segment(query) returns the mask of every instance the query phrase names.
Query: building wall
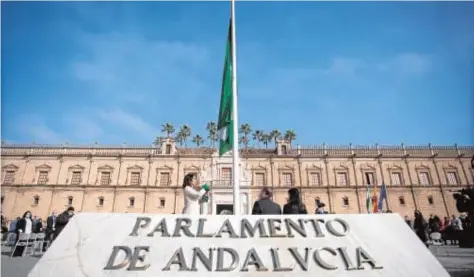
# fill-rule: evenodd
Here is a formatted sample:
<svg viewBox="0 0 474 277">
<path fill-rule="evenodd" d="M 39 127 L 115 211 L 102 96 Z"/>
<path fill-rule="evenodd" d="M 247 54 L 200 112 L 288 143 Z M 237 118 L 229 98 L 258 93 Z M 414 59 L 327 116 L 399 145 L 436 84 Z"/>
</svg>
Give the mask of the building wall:
<svg viewBox="0 0 474 277">
<path fill-rule="evenodd" d="M 173 141 L 164 139 L 160 148 L 96 148 L 2 146 L 2 211 L 7 218 L 21 216 L 27 209 L 43 219 L 53 211 L 60 212 L 72 205 L 80 212 L 180 213 L 183 207 L 182 182 L 185 173 L 197 173 L 201 181 L 211 183 L 215 189 L 227 194 L 232 192 L 229 180 L 224 180 L 223 172 L 232 166 L 230 156 L 220 158 L 214 151 L 207 149 L 177 149 Z M 325 147 L 309 149 L 291 149 L 287 142 L 279 141 L 275 150 L 250 150 L 241 154 L 241 187 L 249 201 L 249 207 L 257 198 L 262 185 L 274 188 L 274 200 L 281 204 L 286 202 L 288 188 L 299 187 L 308 210 L 314 213 L 316 197 L 325 203 L 328 211 L 339 213 L 366 213 L 367 174 L 372 175 L 371 195 L 378 195 L 381 183 L 387 184 L 388 200 L 384 208 L 405 215 L 412 216 L 414 210 L 419 209 L 425 214 L 436 214 L 443 216 L 457 213 L 451 190 L 459 189 L 473 183 L 474 173 L 470 166 L 471 157 L 474 153 L 474 147 L 426 147 L 421 149 L 414 147 L 382 148 L 335 148 Z M 108 185 L 101 184 L 102 172 L 109 172 L 111 177 Z M 80 184 L 72 185 L 73 172 L 81 172 Z M 40 172 L 47 172 L 46 184 L 40 184 Z M 428 174 L 429 184 L 423 184 L 419 173 Z M 280 147 L 287 143 L 290 153 L 281 154 Z M 173 146 L 172 152 L 168 154 L 163 152 L 167 143 Z M 139 175 L 139 184 L 132 184 L 132 174 Z M 169 183 L 162 183 L 164 176 L 170 176 Z M 449 176 L 455 176 L 456 182 L 449 182 Z M 393 178 L 394 173 L 399 177 L 400 183 Z M 341 176 L 346 176 L 347 182 L 341 182 Z"/>
</svg>

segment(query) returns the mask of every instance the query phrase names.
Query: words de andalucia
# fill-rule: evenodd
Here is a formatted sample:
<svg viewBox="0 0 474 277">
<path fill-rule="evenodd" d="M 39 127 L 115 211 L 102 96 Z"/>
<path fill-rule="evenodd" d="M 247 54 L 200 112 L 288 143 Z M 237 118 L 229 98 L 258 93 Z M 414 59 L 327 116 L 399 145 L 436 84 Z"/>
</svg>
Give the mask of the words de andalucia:
<svg viewBox="0 0 474 277">
<path fill-rule="evenodd" d="M 159 265 L 162 271 L 198 271 L 199 262 L 207 271 L 221 272 L 238 271 L 246 272 L 253 266 L 256 272 L 269 271 L 281 272 L 297 270 L 308 271 L 311 263 L 324 270 L 334 270 L 339 269 L 348 270 L 383 269 L 366 250 L 361 247 L 349 250 L 344 246 L 329 246 L 314 249 L 307 247 L 300 249 L 296 247 L 290 247 L 286 249 L 270 248 L 267 253 L 261 253 L 251 246 L 244 254 L 230 247 L 214 247 L 204 248 L 194 247 L 188 254 L 180 246 L 165 264 Z M 209 224 L 206 218 L 193 219 L 184 217 L 179 217 L 174 220 L 167 218 L 162 219 L 156 224 L 152 224 L 151 217 L 137 217 L 129 237 L 158 237 L 175 238 L 182 237 L 205 238 L 227 238 L 234 239 L 257 238 L 294 238 L 294 237 L 323 239 L 328 236 L 341 237 L 347 236 L 350 232 L 350 226 L 346 221 L 340 218 L 301 218 L 297 219 L 285 218 L 262 218 L 255 220 L 244 218 L 234 221 L 227 219 L 218 224 Z M 150 246 L 131 246 L 113 246 L 112 252 L 104 270 L 114 270 L 123 269 L 134 271 L 143 271 L 156 264 L 154 261 L 147 261 L 146 255 L 150 250 Z M 343 266 L 332 264 L 328 261 L 328 254 L 339 258 Z M 284 259 L 287 264 L 283 264 L 280 256 L 285 250 L 292 260 Z M 243 257 L 243 263 L 239 262 Z"/>
</svg>

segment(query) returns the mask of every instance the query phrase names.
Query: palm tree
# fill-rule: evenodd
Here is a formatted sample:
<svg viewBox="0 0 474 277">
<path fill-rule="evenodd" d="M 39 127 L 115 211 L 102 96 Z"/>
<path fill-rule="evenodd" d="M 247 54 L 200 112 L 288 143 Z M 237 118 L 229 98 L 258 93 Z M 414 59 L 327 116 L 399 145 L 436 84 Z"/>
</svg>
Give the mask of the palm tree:
<svg viewBox="0 0 474 277">
<path fill-rule="evenodd" d="M 252 136 L 253 136 L 253 140 L 256 141 L 258 146 L 260 145 L 258 144 L 262 141 L 262 137 L 263 131 L 261 130 L 255 130 Z"/>
<path fill-rule="evenodd" d="M 292 141 L 296 139 L 296 134 L 293 129 L 292 131 L 291 129 L 285 132 L 284 138 L 290 142 L 291 145 Z"/>
<path fill-rule="evenodd" d="M 281 132 L 277 129 L 275 129 L 271 131 L 270 134 L 271 139 L 274 140 L 275 146 L 276 144 L 277 138 L 278 140 L 281 136 Z"/>
<path fill-rule="evenodd" d="M 244 136 L 242 136 L 241 138 L 240 136 L 239 143 L 243 144 L 246 149 L 248 146 L 249 141 L 248 137 Z"/>
<path fill-rule="evenodd" d="M 162 124 L 162 129 L 161 131 L 167 134 L 167 137 L 170 138 L 171 136 L 175 131 L 175 130 L 174 126 L 170 123 L 164 123 L 166 124 Z"/>
<path fill-rule="evenodd" d="M 218 135 L 217 124 L 213 121 L 211 121 L 207 123 L 206 129 L 208 132 L 208 139 L 210 140 L 211 146 L 213 149 L 215 145 L 215 142 L 219 141 L 218 140 Z"/>
<path fill-rule="evenodd" d="M 185 148 L 187 145 L 187 139 L 192 135 L 192 131 L 190 127 L 189 126 L 185 124 L 186 125 L 182 125 L 178 134 L 178 135 L 184 144 Z"/>
<path fill-rule="evenodd" d="M 272 140 L 272 138 L 270 134 L 266 133 L 262 133 L 261 137 L 261 141 L 262 141 L 266 149 L 267 147 L 268 149 L 268 145 Z"/>
<path fill-rule="evenodd" d="M 252 129 L 250 125 L 246 123 L 240 126 L 239 133 L 243 134 L 244 136 L 248 136 L 252 131 Z"/>
<path fill-rule="evenodd" d="M 204 138 L 199 135 L 195 135 L 192 140 L 196 145 L 198 147 L 204 143 Z"/>
<path fill-rule="evenodd" d="M 153 145 L 158 146 L 160 145 L 161 141 L 160 137 L 157 136 L 153 142 Z"/>
<path fill-rule="evenodd" d="M 179 131 L 175 137 L 176 142 L 181 146 L 183 146 L 184 140 L 183 134 L 180 132 Z"/>
</svg>

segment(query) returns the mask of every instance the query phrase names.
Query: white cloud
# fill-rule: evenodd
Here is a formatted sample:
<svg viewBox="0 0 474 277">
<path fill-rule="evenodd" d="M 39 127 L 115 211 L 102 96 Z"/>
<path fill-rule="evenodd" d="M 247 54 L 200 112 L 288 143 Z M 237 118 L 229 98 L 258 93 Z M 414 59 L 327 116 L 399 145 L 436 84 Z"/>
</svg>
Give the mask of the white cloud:
<svg viewBox="0 0 474 277">
<path fill-rule="evenodd" d="M 18 131 L 27 137 L 31 138 L 30 142 L 56 144 L 64 142 L 64 138 L 62 135 L 50 128 L 42 118 L 36 115 L 31 114 L 27 115 L 21 117 L 18 122 Z"/>
<path fill-rule="evenodd" d="M 103 120 L 105 124 L 113 124 L 118 127 L 138 135 L 148 137 L 151 139 L 155 136 L 159 134 L 159 130 L 155 128 L 138 115 L 132 114 L 119 109 L 114 110 L 104 111 L 105 110 L 98 111 L 98 116 Z"/>
</svg>

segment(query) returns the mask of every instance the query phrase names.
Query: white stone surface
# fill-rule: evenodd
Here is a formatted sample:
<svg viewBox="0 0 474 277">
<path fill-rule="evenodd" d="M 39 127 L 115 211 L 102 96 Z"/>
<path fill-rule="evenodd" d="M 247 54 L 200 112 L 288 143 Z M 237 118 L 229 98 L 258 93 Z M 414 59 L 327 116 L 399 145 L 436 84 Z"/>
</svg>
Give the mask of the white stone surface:
<svg viewBox="0 0 474 277">
<path fill-rule="evenodd" d="M 310 222 L 305 223 L 308 236 L 304 237 L 297 234 L 292 238 L 230 238 L 224 233 L 222 238 L 162 237 L 156 232 L 153 238 L 147 236 L 162 219 L 166 220 L 169 232 L 173 233 L 176 219 L 182 215 L 111 214 L 77 214 L 30 273 L 28 277 L 97 277 L 102 276 L 125 277 L 185 277 L 196 276 L 249 277 L 270 276 L 274 277 L 335 276 L 351 276 L 368 277 L 372 276 L 411 277 L 448 277 L 449 275 L 437 260 L 408 227 L 398 214 L 362 215 L 347 215 L 267 216 L 263 217 L 257 216 L 204 216 L 207 220 L 204 229 L 205 233 L 217 233 L 225 220 L 229 219 L 239 235 L 241 218 L 247 218 L 252 224 L 259 219 L 278 218 L 282 219 L 290 218 L 294 221 L 300 219 L 323 219 L 327 221 L 339 218 L 347 222 L 350 228 L 346 236 L 338 237 L 330 234 L 325 225 L 320 225 L 324 237 L 315 237 L 315 233 Z M 206 254 L 208 248 L 223 247 L 231 247 L 240 254 L 240 262 L 236 270 L 229 272 L 209 272 L 198 260 L 196 272 L 178 271 L 178 265 L 172 266 L 170 271 L 161 271 L 179 247 L 182 247 L 188 266 L 191 267 L 193 247 L 201 247 Z M 306 246 L 310 248 L 310 253 L 324 247 L 347 247 L 347 252 L 353 264 L 357 266 L 355 248 L 362 247 L 383 269 L 372 269 L 370 265 L 364 264 L 365 269 L 347 271 L 340 255 L 334 256 L 323 250 L 321 256 L 325 262 L 340 267 L 334 270 L 325 270 L 315 262 L 311 254 L 307 271 L 303 271 L 286 249 L 290 247 L 296 247 L 303 258 Z M 129 271 L 125 269 L 111 270 L 103 270 L 111 254 L 113 246 L 119 245 L 133 246 L 150 246 L 150 251 L 140 265 L 151 264 L 145 271 Z M 248 272 L 240 272 L 247 252 L 254 247 L 264 264 L 269 270 L 265 272 L 256 272 L 255 267 L 250 266 Z M 293 270 L 288 272 L 274 272 L 269 248 L 278 248 L 282 266 L 293 266 Z M 152 218 L 149 226 L 138 231 L 139 236 L 129 236 L 139 216 Z M 196 234 L 198 223 L 198 218 L 193 218 L 190 230 Z M 335 231 L 343 232 L 340 223 L 333 223 Z M 230 264 L 230 257 L 225 256 L 224 265 Z M 283 230 L 277 233 L 286 233 L 286 226 L 282 225 Z M 267 222 L 265 222 L 267 234 L 269 233 Z M 213 271 L 217 262 L 213 259 Z"/>
</svg>

